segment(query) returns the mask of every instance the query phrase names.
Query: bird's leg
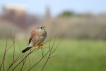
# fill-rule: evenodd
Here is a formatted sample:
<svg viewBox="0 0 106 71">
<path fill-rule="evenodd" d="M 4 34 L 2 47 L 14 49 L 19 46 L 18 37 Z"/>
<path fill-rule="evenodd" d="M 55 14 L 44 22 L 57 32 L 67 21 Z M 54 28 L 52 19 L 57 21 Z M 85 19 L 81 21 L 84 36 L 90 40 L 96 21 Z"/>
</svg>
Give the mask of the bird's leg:
<svg viewBox="0 0 106 71">
<path fill-rule="evenodd" d="M 35 46 L 35 47 L 38 51 L 39 47 L 39 46 Z"/>
</svg>

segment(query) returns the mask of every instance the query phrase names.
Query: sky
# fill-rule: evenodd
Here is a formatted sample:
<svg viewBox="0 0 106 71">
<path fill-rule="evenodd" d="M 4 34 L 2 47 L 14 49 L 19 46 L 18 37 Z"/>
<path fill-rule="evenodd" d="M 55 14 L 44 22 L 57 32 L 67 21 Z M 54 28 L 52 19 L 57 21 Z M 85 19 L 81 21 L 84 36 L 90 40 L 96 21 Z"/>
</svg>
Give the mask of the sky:
<svg viewBox="0 0 106 71">
<path fill-rule="evenodd" d="M 76 12 L 81 13 L 85 12 L 90 11 L 94 13 L 97 13 L 106 12 L 106 0 L 0 0 L 0 12 L 2 7 L 2 6 L 7 3 L 13 4 L 17 4 L 24 5 L 26 6 L 27 10 L 29 13 L 40 14 L 44 14 L 45 12 L 45 7 L 48 6 L 50 7 L 50 9 L 52 16 L 55 16 L 64 11 L 67 10 L 71 11 L 71 10 Z"/>
</svg>

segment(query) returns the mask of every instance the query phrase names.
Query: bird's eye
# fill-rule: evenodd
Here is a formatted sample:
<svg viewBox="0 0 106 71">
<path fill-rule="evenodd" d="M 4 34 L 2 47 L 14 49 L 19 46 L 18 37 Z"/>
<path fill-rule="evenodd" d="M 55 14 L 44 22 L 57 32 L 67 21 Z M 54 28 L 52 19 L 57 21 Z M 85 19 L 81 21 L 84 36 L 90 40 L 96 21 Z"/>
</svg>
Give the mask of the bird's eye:
<svg viewBox="0 0 106 71">
<path fill-rule="evenodd" d="M 43 27 L 40 28 L 43 29 Z"/>
</svg>

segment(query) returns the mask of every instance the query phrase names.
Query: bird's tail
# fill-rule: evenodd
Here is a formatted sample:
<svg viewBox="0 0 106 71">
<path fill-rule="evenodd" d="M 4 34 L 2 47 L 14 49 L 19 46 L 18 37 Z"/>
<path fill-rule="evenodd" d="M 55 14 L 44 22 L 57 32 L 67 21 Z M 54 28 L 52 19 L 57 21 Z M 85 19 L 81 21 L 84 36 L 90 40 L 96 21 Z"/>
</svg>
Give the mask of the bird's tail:
<svg viewBox="0 0 106 71">
<path fill-rule="evenodd" d="M 26 47 L 23 51 L 22 49 L 22 53 L 24 53 L 33 47 Z"/>
</svg>

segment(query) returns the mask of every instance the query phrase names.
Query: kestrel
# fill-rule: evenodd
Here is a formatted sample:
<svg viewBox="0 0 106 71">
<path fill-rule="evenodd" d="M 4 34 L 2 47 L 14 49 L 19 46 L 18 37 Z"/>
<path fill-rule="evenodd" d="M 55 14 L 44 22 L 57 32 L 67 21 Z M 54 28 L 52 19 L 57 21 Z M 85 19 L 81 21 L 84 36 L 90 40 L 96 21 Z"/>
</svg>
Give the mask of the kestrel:
<svg viewBox="0 0 106 71">
<path fill-rule="evenodd" d="M 46 37 L 47 37 L 47 33 L 45 29 L 45 26 L 38 26 L 38 27 L 34 29 L 31 33 L 29 40 L 29 42 L 27 46 L 22 52 L 23 53 L 24 53 L 30 49 L 35 46 L 37 50 L 38 49 L 39 49 L 40 46 L 43 46 L 43 43 Z"/>
</svg>

